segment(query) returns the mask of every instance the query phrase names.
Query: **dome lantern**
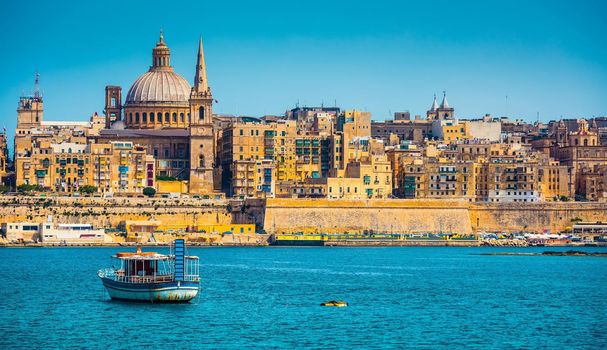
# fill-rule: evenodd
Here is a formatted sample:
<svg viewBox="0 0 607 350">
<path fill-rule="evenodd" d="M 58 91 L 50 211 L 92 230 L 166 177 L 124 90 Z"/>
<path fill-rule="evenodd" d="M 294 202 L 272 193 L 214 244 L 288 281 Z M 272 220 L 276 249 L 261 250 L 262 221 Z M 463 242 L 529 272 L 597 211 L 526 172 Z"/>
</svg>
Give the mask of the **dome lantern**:
<svg viewBox="0 0 607 350">
<path fill-rule="evenodd" d="M 160 30 L 160 34 L 159 39 L 156 45 L 153 49 L 152 55 L 153 61 L 150 70 L 167 69 L 172 69 L 170 65 L 170 50 L 164 41 L 163 34 L 162 30 Z"/>
</svg>

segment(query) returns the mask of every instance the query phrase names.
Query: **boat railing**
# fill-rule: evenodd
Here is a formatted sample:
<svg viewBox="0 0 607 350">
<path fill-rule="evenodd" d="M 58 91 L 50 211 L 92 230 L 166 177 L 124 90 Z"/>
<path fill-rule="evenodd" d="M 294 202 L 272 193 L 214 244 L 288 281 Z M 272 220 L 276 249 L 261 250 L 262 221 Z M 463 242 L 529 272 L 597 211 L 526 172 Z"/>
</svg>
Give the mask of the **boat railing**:
<svg viewBox="0 0 607 350">
<path fill-rule="evenodd" d="M 118 270 L 110 268 L 106 268 L 98 271 L 98 275 L 102 278 L 106 278 L 117 282 L 130 283 L 155 283 L 170 282 L 174 280 L 173 274 L 159 275 L 134 275 L 126 276 L 123 270 Z M 200 277 L 197 275 L 187 274 L 189 275 L 184 275 L 184 281 L 200 281 Z"/>
</svg>

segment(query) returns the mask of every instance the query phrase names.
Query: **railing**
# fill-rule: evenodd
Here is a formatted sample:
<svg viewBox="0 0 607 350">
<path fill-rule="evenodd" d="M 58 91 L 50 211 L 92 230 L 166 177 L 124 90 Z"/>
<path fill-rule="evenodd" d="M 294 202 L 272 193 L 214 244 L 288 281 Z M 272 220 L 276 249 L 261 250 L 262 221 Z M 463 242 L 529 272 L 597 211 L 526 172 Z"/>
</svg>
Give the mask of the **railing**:
<svg viewBox="0 0 607 350">
<path fill-rule="evenodd" d="M 159 275 L 148 275 L 140 276 L 136 275 L 126 276 L 124 275 L 124 271 L 120 270 L 116 270 L 111 268 L 106 268 L 98 271 L 98 276 L 102 278 L 106 278 L 117 282 L 138 284 L 143 283 L 156 283 L 171 282 L 175 280 L 173 274 Z M 200 280 L 200 278 L 198 275 L 186 274 L 184 277 L 184 281 L 192 281 L 196 282 Z"/>
</svg>

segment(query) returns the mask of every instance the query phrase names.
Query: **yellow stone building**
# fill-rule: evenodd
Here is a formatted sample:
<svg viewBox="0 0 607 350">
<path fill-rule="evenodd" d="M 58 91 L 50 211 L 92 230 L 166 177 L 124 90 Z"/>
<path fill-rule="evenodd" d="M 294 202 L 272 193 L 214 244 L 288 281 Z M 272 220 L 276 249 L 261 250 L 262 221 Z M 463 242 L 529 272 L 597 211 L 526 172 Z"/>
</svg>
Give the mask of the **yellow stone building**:
<svg viewBox="0 0 607 350">
<path fill-rule="evenodd" d="M 155 164 L 153 157 L 147 154 L 142 146 L 134 146 L 132 142 L 113 142 L 109 144 L 82 144 L 65 142 L 57 144 L 45 142 L 34 148 L 27 162 L 23 162 L 21 174 L 17 182 L 17 186 L 24 184 L 38 185 L 46 189 L 59 193 L 69 193 L 78 192 L 81 186 L 95 186 L 98 192 L 116 194 L 129 194 L 142 193 L 144 187 L 154 187 Z"/>
<path fill-rule="evenodd" d="M 202 43 L 200 39 L 193 86 L 176 73 L 171 65 L 171 53 L 161 32 L 159 39 L 152 51 L 152 63 L 148 71 L 141 75 L 130 87 L 123 103 L 121 86 L 108 85 L 105 89 L 105 116 L 93 115 L 89 122 L 43 121 L 43 99 L 38 88 L 38 76 L 34 95 L 20 98 L 17 112 L 18 118 L 15 140 L 15 164 L 17 184 L 27 183 L 32 179 L 29 171 L 33 149 L 42 144 L 74 143 L 88 145 L 129 141 L 155 159 L 154 168 L 160 176 L 173 177 L 188 184 L 189 193 L 214 194 L 216 190 L 215 135 L 212 105 L 214 101 L 207 79 Z M 77 179 L 79 183 L 85 180 Z M 126 187 L 137 186 L 130 184 Z"/>
<path fill-rule="evenodd" d="M 8 158 L 8 150 L 7 146 L 6 133 L 1 133 L 0 136 L 0 184 L 6 175 L 6 170 Z"/>
</svg>

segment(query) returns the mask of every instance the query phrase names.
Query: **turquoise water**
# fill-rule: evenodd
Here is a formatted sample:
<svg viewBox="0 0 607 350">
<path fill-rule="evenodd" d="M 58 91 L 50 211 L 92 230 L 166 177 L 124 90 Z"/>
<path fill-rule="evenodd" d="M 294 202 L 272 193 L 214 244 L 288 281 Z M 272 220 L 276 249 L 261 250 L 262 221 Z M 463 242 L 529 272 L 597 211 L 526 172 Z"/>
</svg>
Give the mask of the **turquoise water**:
<svg viewBox="0 0 607 350">
<path fill-rule="evenodd" d="M 498 251 L 542 251 L 550 248 L 410 248 L 192 248 L 189 253 L 202 257 L 203 292 L 197 303 L 182 305 L 136 304 L 104 300 L 96 270 L 109 265 L 109 255 L 119 250 L 112 248 L 57 248 L 1 249 L 0 348 L 131 348 L 137 346 L 157 348 L 273 348 L 401 348 L 406 347 L 429 348 L 605 348 L 607 344 L 607 258 L 585 257 L 541 257 L 483 256 L 477 254 Z M 349 308 L 322 308 L 319 303 L 332 299 L 343 299 L 350 303 Z M 606 251 L 599 248 L 585 248 L 590 251 Z"/>
</svg>

